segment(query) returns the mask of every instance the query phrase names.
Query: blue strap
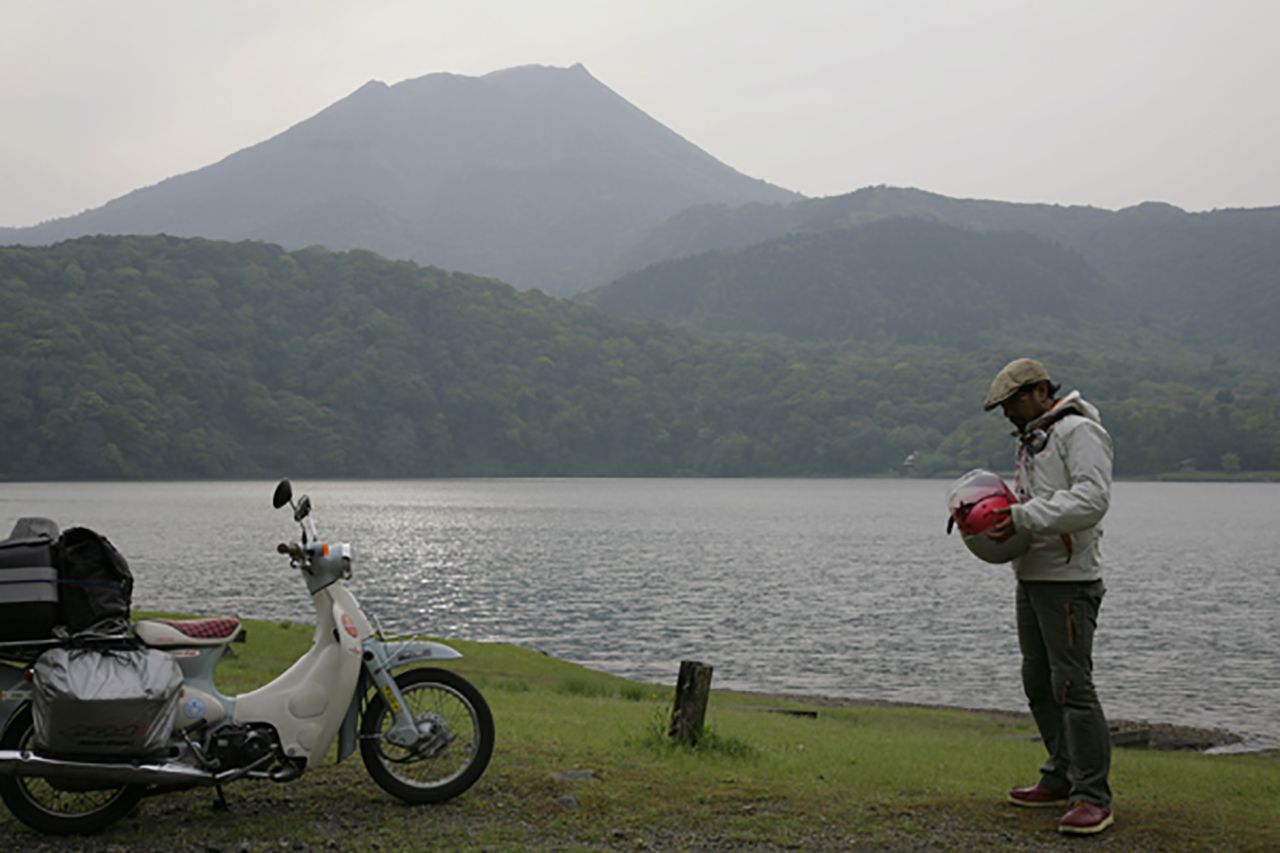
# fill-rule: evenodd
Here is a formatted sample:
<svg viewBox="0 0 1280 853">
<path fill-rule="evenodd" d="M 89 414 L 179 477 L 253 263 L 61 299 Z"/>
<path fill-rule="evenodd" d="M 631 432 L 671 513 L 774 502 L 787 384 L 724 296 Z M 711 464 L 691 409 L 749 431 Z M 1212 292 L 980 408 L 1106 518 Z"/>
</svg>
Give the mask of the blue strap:
<svg viewBox="0 0 1280 853">
<path fill-rule="evenodd" d="M 123 582 L 106 580 L 68 579 L 33 578 L 28 580 L 16 579 L 0 579 L 0 585 L 41 583 L 94 586 L 123 586 Z"/>
</svg>

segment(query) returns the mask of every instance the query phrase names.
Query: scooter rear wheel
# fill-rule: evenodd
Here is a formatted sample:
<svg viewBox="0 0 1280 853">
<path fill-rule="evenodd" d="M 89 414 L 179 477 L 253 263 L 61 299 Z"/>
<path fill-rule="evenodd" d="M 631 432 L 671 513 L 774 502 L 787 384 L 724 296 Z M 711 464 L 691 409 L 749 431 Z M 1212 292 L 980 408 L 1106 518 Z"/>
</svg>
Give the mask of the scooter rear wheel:
<svg viewBox="0 0 1280 853">
<path fill-rule="evenodd" d="M 55 835 L 75 835 L 95 833 L 124 817 L 135 807 L 145 792 L 144 785 L 123 785 L 105 789 L 77 790 L 69 786 L 57 787 L 50 779 L 17 775 L 0 777 L 0 797 L 16 819 L 39 832 Z M 0 750 L 29 750 L 34 733 L 31 705 L 27 703 L 13 715 L 0 738 Z"/>
<path fill-rule="evenodd" d="M 394 723 L 394 716 L 383 696 L 377 693 L 365 708 L 361 727 L 360 751 L 366 769 L 377 784 L 393 796 L 410 803 L 437 803 L 456 797 L 471 787 L 482 775 L 491 757 L 495 738 L 493 718 L 485 699 L 472 684 L 454 672 L 438 669 L 413 669 L 398 674 L 395 679 L 408 710 L 418 724 L 422 739 L 412 747 L 400 747 L 387 740 L 385 735 Z"/>
</svg>

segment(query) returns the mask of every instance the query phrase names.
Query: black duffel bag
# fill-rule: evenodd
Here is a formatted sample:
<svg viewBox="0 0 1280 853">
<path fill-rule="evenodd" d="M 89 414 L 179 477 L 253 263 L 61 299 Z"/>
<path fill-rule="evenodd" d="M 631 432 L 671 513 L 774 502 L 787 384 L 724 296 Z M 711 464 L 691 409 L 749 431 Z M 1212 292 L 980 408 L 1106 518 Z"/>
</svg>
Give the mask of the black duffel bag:
<svg viewBox="0 0 1280 853">
<path fill-rule="evenodd" d="M 54 539 L 48 535 L 17 538 L 17 534 L 31 532 L 15 529 L 15 537 L 0 541 L 0 642 L 9 643 L 48 639 L 59 618 L 59 579 L 54 552 Z"/>
<path fill-rule="evenodd" d="M 121 620 L 127 625 L 130 614 L 133 579 L 127 561 L 105 536 L 87 528 L 77 527 L 63 531 L 54 549 L 58 572 L 59 598 L 59 623 L 75 634 L 110 620 Z"/>
</svg>

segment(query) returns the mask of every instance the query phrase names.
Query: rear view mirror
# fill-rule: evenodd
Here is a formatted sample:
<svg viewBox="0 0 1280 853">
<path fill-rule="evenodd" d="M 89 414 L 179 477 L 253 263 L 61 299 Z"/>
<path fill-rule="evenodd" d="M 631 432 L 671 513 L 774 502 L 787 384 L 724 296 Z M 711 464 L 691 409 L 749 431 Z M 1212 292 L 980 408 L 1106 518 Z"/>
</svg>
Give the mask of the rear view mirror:
<svg viewBox="0 0 1280 853">
<path fill-rule="evenodd" d="M 278 509 L 289 503 L 292 498 L 292 488 L 289 479 L 285 479 L 280 481 L 275 490 L 272 501 L 274 509 Z"/>
</svg>

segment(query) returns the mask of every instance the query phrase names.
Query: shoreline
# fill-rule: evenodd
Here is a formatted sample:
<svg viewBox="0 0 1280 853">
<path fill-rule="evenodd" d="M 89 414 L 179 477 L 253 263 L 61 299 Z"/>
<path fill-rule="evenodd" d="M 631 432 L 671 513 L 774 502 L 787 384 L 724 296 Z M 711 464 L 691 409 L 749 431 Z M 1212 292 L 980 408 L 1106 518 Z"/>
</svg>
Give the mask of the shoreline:
<svg viewBox="0 0 1280 853">
<path fill-rule="evenodd" d="M 1197 752 L 1209 755 L 1251 755 L 1280 760 L 1280 737 L 1247 735 L 1226 728 L 1164 721 L 1108 717 L 1108 726 L 1114 747 L 1143 750 Z M 751 698 L 763 704 L 756 710 L 786 712 L 784 707 L 764 707 L 764 703 L 788 703 L 794 705 L 825 707 L 858 707 L 909 708 L 960 712 L 972 715 L 1020 721 L 1035 730 L 1034 722 L 1029 711 L 862 697 L 780 692 L 727 687 L 712 687 L 710 695 L 730 695 Z M 511 644 L 554 659 L 580 666 L 591 671 L 635 681 L 634 677 L 558 656 L 536 647 Z M 642 680 L 637 681 L 663 690 L 674 689 L 672 684 Z"/>
<path fill-rule="evenodd" d="M 957 469 L 922 475 L 906 474 L 891 470 L 874 473 L 846 474 L 807 473 L 723 475 L 679 473 L 642 475 L 611 473 L 566 473 L 533 475 L 503 474 L 412 475 L 376 477 L 334 476 L 321 473 L 296 475 L 294 479 L 331 483 L 420 482 L 438 482 L 492 480 L 532 481 L 543 480 L 806 480 L 816 481 L 837 480 L 876 480 L 952 482 L 966 472 Z M 132 478 L 48 479 L 12 478 L 0 471 L 0 484 L 12 486 L 35 485 L 230 484 L 262 484 L 272 482 L 271 478 L 246 474 L 221 477 L 164 476 Z M 1265 469 L 1248 469 L 1236 472 L 1214 471 L 1166 471 L 1115 475 L 1114 482 L 1203 483 L 1280 483 L 1280 471 Z M 1013 475 L 1010 469 L 992 469 L 1006 479 Z"/>
<path fill-rule="evenodd" d="M 1255 755 L 1280 760 L 1280 746 L 1263 745 L 1253 748 L 1246 746 L 1249 741 L 1245 736 L 1227 729 L 1142 720 L 1108 719 L 1114 747 L 1160 751 L 1191 751 L 1214 755 L 1219 754 Z M 912 708 L 949 711 L 1021 721 L 1034 728 L 1034 723 L 1029 712 L 952 705 L 819 695 L 771 693 L 762 691 L 727 689 L 713 689 L 712 694 L 721 693 L 754 698 L 766 702 L 780 702 L 821 707 L 859 707 Z M 760 709 L 786 711 L 782 708 L 762 708 Z"/>
</svg>

